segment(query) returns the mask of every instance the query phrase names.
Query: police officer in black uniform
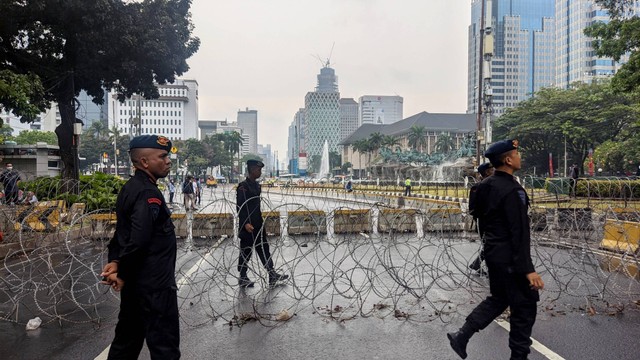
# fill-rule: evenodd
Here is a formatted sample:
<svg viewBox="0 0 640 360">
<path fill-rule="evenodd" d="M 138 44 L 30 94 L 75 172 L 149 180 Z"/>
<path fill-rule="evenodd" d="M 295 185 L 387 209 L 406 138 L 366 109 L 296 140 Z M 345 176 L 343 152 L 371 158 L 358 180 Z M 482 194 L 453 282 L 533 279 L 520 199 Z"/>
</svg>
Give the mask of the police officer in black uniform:
<svg viewBox="0 0 640 360">
<path fill-rule="evenodd" d="M 133 138 L 130 142 L 130 157 L 136 170 L 134 176 L 130 178 L 119 193 L 116 204 L 117 221 L 115 234 L 109 245 L 108 263 L 103 270 L 103 283 L 108 284 L 121 293 L 120 311 L 114 339 L 111 345 L 108 359 L 137 359 L 145 339 L 152 359 L 180 359 L 179 340 L 179 318 L 177 300 L 177 288 L 175 279 L 176 239 L 174 228 L 166 202 L 157 185 L 157 180 L 168 175 L 171 164 L 168 154 L 171 147 L 171 141 L 164 136 L 144 135 Z"/>
<path fill-rule="evenodd" d="M 539 298 L 538 290 L 544 287 L 542 279 L 535 271 L 530 253 L 530 231 L 528 213 L 529 200 L 526 193 L 513 177 L 513 172 L 521 169 L 521 163 L 517 140 L 504 140 L 490 146 L 485 155 L 495 167 L 494 175 L 481 182 L 477 190 L 476 214 L 479 219 L 480 232 L 483 236 L 485 259 L 489 270 L 490 296 L 478 305 L 467 318 L 463 326 L 456 332 L 447 334 L 452 348 L 463 359 L 467 357 L 466 348 L 467 344 L 472 335 L 487 326 L 508 307 L 511 311 L 510 320 L 509 346 L 511 350 L 511 360 L 526 359 L 530 351 L 532 329 L 536 318 L 537 302 Z"/>
<path fill-rule="evenodd" d="M 261 187 L 256 180 L 261 176 L 264 165 L 261 161 L 255 160 L 249 160 L 246 162 L 248 175 L 245 181 L 241 182 L 238 186 L 236 192 L 236 206 L 238 214 L 239 222 L 240 254 L 238 262 L 238 270 L 240 274 L 239 283 L 240 287 L 253 287 L 254 283 L 249 278 L 247 274 L 249 261 L 254 247 L 257 254 L 260 260 L 268 272 L 269 280 L 269 284 L 272 285 L 281 280 L 286 280 L 289 276 L 285 274 L 280 274 L 275 271 L 273 260 L 271 256 L 265 230 L 263 227 L 263 220 L 260 205 L 260 201 Z"/>
<path fill-rule="evenodd" d="M 479 183 L 475 183 L 470 189 L 469 198 L 469 214 L 473 217 L 473 221 L 477 223 L 476 209 L 477 199 L 477 190 Z M 494 174 L 494 169 L 490 162 L 487 162 L 480 165 L 477 170 L 481 180 L 483 180 Z M 481 245 L 480 253 L 476 258 L 469 266 L 470 269 L 474 270 L 480 274 L 486 275 L 481 269 L 481 264 L 484 259 L 484 253 Z M 482 239 L 482 234 L 480 234 L 480 235 Z"/>
</svg>

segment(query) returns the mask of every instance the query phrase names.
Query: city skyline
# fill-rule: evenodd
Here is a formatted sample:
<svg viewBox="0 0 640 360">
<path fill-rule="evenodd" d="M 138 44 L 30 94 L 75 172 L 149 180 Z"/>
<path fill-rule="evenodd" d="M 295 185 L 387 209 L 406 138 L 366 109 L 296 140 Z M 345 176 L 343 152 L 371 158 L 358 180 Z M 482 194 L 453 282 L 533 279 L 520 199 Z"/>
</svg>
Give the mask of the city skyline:
<svg viewBox="0 0 640 360">
<path fill-rule="evenodd" d="M 434 2 L 414 1 L 329 1 L 323 2 L 276 0 L 268 2 L 254 1 L 212 3 L 201 0 L 193 0 L 192 8 L 195 33 L 202 41 L 200 51 L 187 61 L 192 69 L 181 78 L 195 78 L 199 84 L 200 119 L 233 120 L 238 110 L 248 108 L 258 110 L 258 144 L 271 144 L 282 161 L 287 150 L 287 130 L 299 108 L 304 107 L 306 93 L 315 89 L 317 75 L 333 49 L 330 61 L 339 78 L 338 86 L 342 97 L 358 98 L 366 94 L 397 95 L 404 97 L 404 117 L 421 112 L 464 112 L 466 108 L 467 56 L 467 29 L 470 22 L 470 7 L 468 2 L 459 0 Z"/>
</svg>

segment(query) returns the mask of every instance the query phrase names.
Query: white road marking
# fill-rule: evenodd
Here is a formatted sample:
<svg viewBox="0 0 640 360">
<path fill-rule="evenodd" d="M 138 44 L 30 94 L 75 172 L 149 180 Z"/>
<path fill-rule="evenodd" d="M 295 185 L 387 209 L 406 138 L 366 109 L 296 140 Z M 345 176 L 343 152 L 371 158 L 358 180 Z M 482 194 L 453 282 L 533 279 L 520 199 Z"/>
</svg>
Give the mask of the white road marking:
<svg viewBox="0 0 640 360">
<path fill-rule="evenodd" d="M 548 359 L 553 360 L 565 360 L 565 359 L 541 343 L 531 337 L 532 341 L 532 348 L 533 348 Z M 496 323 L 508 331 L 510 331 L 510 323 L 506 321 L 502 320 L 495 320 Z"/>
</svg>

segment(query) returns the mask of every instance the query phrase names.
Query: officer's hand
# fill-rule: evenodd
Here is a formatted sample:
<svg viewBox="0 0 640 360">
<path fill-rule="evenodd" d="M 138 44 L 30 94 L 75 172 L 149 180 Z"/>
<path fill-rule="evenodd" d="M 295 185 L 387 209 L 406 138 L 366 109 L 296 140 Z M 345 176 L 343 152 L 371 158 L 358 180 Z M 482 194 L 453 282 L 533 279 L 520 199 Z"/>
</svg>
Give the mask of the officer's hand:
<svg viewBox="0 0 640 360">
<path fill-rule="evenodd" d="M 540 275 L 535 272 L 533 272 L 526 275 L 526 276 L 529 281 L 531 288 L 536 290 L 540 290 L 544 288 L 544 283 Z"/>
<path fill-rule="evenodd" d="M 116 291 L 121 291 L 124 285 L 124 281 L 117 276 L 117 272 L 106 277 L 106 278 L 107 279 L 102 281 L 103 284 L 108 284 Z"/>
<path fill-rule="evenodd" d="M 101 274 L 100 275 L 100 276 L 105 277 L 107 277 L 118 272 L 118 263 L 114 261 L 112 261 L 105 265 Z"/>
<path fill-rule="evenodd" d="M 250 233 L 252 233 L 254 229 L 254 227 L 250 224 L 245 224 L 245 230 Z"/>
</svg>

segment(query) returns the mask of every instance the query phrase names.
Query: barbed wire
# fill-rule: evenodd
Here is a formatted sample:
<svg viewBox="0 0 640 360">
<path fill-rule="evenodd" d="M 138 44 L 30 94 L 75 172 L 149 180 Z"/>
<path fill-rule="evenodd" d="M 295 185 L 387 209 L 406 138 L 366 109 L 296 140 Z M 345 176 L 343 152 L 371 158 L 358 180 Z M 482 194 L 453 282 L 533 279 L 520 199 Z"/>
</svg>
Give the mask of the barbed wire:
<svg viewBox="0 0 640 360">
<path fill-rule="evenodd" d="M 488 277 L 468 268 L 480 252 L 480 241 L 467 211 L 466 196 L 473 180 L 423 184 L 413 187 L 413 196 L 401 197 L 404 187 L 387 184 L 354 183 L 354 192 L 347 192 L 340 185 L 298 184 L 262 188 L 262 210 L 266 217 L 262 231 L 267 232 L 277 271 L 290 275 L 289 281 L 270 287 L 267 274 L 255 256 L 251 259 L 249 277 L 256 281 L 255 288 L 239 288 L 237 267 L 239 253 L 234 186 L 228 185 L 203 189 L 199 210 L 186 212 L 181 204 L 171 204 L 179 242 L 176 272 L 181 319 L 185 325 L 196 327 L 219 320 L 237 327 L 251 321 L 274 327 L 300 313 L 316 314 L 321 320 L 344 322 L 358 318 L 394 318 L 413 322 L 452 321 L 488 294 Z M 576 186 L 577 197 L 572 196 L 570 181 L 538 183 L 532 178 L 522 180 L 533 203 L 530 211 L 533 262 L 547 284 L 541 294 L 541 313 L 552 317 L 574 311 L 592 314 L 616 314 L 629 309 L 637 309 L 640 299 L 638 264 L 639 201 L 634 181 L 607 179 L 604 184 L 580 180 Z M 113 210 L 100 208 L 87 212 L 68 209 L 58 202 L 41 202 L 37 207 L 1 206 L 0 217 L 4 240 L 0 245 L 4 258 L 0 271 L 0 321 L 23 323 L 38 315 L 46 323 L 66 324 L 116 322 L 120 295 L 100 283 L 99 274 L 106 261 L 106 245 L 112 234 L 115 219 L 109 214 Z"/>
</svg>

